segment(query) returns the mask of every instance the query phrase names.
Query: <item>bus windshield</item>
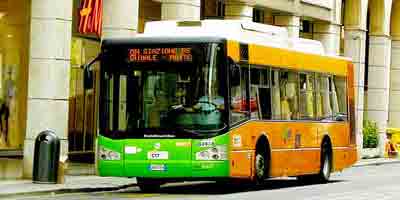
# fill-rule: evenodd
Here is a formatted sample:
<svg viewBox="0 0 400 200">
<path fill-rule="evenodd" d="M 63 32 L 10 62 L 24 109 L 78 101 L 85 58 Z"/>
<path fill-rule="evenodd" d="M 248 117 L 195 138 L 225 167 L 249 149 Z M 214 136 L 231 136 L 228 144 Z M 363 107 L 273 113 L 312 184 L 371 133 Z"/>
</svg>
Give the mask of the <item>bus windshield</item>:
<svg viewBox="0 0 400 200">
<path fill-rule="evenodd" d="M 227 77 L 222 74 L 223 68 L 221 62 L 222 54 L 222 48 L 216 44 L 198 44 L 181 47 L 144 47 L 128 49 L 128 58 L 123 61 L 116 61 L 112 54 L 106 57 L 102 80 L 102 98 L 100 126 L 102 134 L 117 137 L 178 137 L 186 133 L 202 135 L 216 132 L 226 127 L 226 98 L 224 81 Z"/>
</svg>

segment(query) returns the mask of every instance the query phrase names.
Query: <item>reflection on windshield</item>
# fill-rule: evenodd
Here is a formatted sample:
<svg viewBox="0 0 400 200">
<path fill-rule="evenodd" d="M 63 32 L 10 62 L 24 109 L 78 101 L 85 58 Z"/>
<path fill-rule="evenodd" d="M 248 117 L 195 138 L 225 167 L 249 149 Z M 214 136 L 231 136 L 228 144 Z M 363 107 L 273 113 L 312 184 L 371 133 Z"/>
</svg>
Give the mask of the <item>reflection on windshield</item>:
<svg viewBox="0 0 400 200">
<path fill-rule="evenodd" d="M 216 86 L 216 79 L 213 80 L 203 79 L 208 72 L 205 67 L 199 72 L 199 76 L 192 76 L 199 78 L 190 80 L 189 76 L 185 77 L 188 79 L 182 79 L 182 73 L 155 72 L 143 71 L 144 83 L 143 89 L 144 93 L 144 102 L 143 122 L 144 127 L 154 128 L 175 126 L 184 127 L 190 129 L 216 129 L 220 126 L 221 112 L 224 102 L 222 96 L 217 95 L 216 87 L 211 87 L 211 94 L 207 89 L 208 82 L 214 82 L 213 86 Z"/>
<path fill-rule="evenodd" d="M 169 63 L 158 63 L 150 68 L 144 65 L 123 73 L 106 73 L 103 86 L 106 91 L 106 96 L 104 108 L 107 116 L 106 119 L 107 122 L 106 129 L 112 131 L 124 131 L 133 132 L 133 130 L 146 128 L 155 129 L 186 129 L 194 131 L 211 131 L 220 129 L 224 127 L 224 121 L 225 111 L 223 90 L 220 86 L 220 80 L 223 80 L 217 66 L 217 53 L 215 48 L 209 54 L 209 62 L 204 61 L 207 56 L 202 56 L 197 55 L 197 62 L 181 64 Z M 204 48 L 204 55 L 209 48 Z"/>
</svg>

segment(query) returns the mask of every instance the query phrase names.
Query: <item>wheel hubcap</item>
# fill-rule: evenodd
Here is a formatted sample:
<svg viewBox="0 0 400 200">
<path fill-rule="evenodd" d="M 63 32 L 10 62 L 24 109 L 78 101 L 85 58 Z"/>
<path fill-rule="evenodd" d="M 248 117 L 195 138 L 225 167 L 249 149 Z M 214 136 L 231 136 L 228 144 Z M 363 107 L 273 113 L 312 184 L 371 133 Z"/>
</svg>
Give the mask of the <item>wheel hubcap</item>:
<svg viewBox="0 0 400 200">
<path fill-rule="evenodd" d="M 327 178 L 329 177 L 329 173 L 330 169 L 328 168 L 330 168 L 329 164 L 329 160 L 328 156 L 325 156 L 323 168 L 323 173 L 326 179 Z"/>
<path fill-rule="evenodd" d="M 265 165 L 264 159 L 262 155 L 258 154 L 256 157 L 256 169 L 257 177 L 260 178 L 264 177 Z"/>
</svg>

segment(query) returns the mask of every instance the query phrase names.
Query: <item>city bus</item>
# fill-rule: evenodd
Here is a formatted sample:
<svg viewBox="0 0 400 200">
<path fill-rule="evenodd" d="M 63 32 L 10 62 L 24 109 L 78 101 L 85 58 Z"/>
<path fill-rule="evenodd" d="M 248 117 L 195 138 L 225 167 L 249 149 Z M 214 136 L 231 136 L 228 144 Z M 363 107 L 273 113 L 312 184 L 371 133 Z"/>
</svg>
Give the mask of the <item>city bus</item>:
<svg viewBox="0 0 400 200">
<path fill-rule="evenodd" d="M 192 180 L 213 180 L 217 181 L 246 180 L 258 184 L 271 177 L 297 177 L 301 180 L 327 182 L 332 172 L 340 171 L 356 162 L 357 154 L 355 131 L 354 76 L 353 65 L 348 58 L 326 55 L 321 44 L 315 41 L 288 37 L 286 29 L 257 23 L 232 20 L 205 20 L 201 21 L 164 21 L 147 23 L 145 33 L 131 38 L 103 39 L 100 57 L 99 133 L 97 140 L 97 167 L 99 176 L 136 177 L 141 191 L 156 191 L 163 183 Z"/>
</svg>

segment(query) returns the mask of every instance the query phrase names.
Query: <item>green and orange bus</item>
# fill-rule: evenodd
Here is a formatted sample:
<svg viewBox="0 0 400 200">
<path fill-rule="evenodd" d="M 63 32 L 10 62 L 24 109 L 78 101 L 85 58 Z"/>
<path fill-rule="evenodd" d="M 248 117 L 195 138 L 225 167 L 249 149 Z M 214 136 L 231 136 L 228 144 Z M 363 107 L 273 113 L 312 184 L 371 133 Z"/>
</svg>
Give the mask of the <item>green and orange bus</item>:
<svg viewBox="0 0 400 200">
<path fill-rule="evenodd" d="M 157 190 L 164 183 L 183 180 L 227 180 L 234 179 L 249 180 L 259 183 L 270 177 L 290 176 L 327 182 L 331 173 L 350 166 L 357 161 L 357 151 L 355 137 L 354 79 L 353 66 L 349 59 L 326 55 L 318 42 L 287 37 L 287 32 L 281 28 L 247 22 L 235 21 L 206 20 L 197 22 L 154 22 L 147 24 L 145 34 L 132 38 L 103 40 L 100 59 L 101 63 L 99 130 L 97 141 L 97 161 L 98 171 L 101 176 L 137 177 L 139 187 L 145 191 Z"/>
</svg>

